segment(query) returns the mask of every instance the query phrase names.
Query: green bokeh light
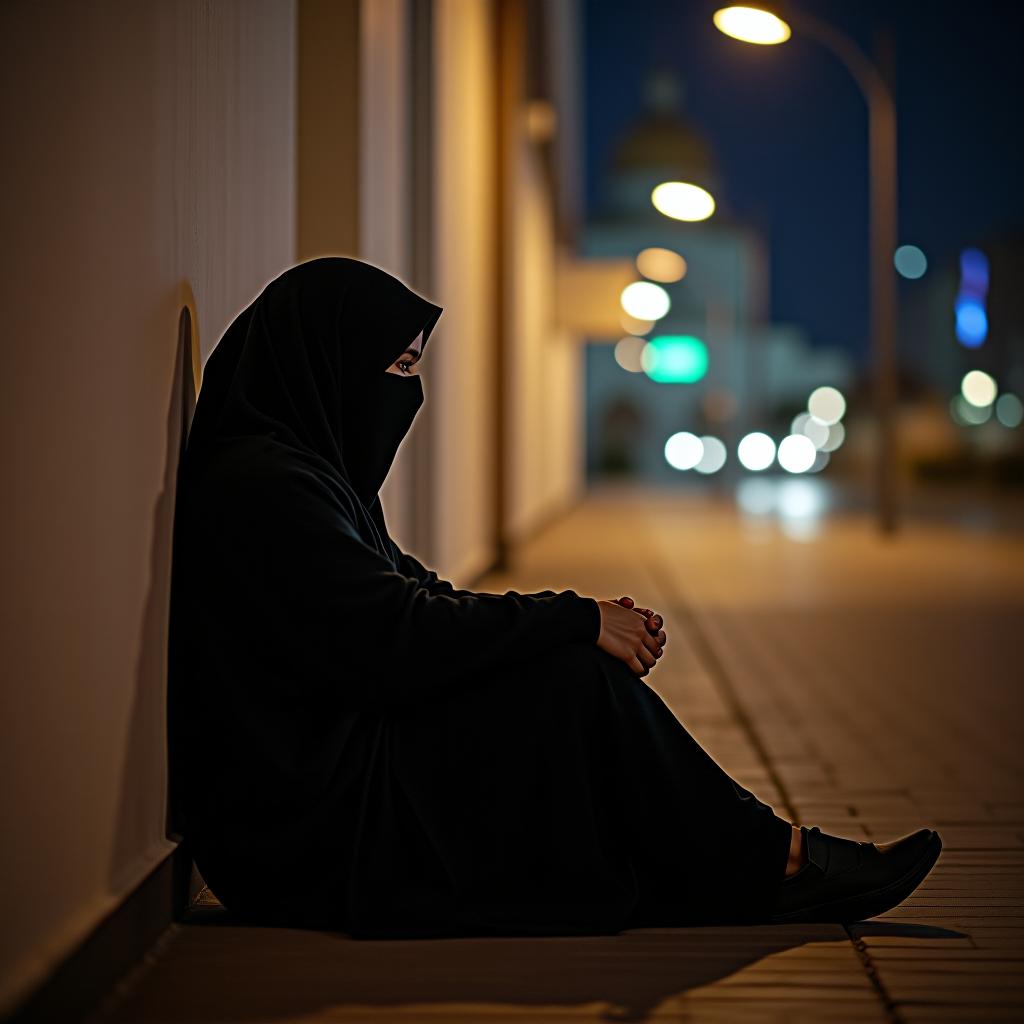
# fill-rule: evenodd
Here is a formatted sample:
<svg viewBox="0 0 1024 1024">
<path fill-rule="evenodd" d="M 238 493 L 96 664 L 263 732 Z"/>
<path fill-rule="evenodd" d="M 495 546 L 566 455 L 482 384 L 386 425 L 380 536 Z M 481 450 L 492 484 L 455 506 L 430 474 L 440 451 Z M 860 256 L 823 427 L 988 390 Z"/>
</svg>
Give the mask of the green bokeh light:
<svg viewBox="0 0 1024 1024">
<path fill-rule="evenodd" d="M 708 353 L 706 345 L 698 337 L 686 335 L 659 335 L 650 339 L 640 355 L 643 371 L 653 380 L 660 382 L 691 383 L 697 382 L 705 376 L 708 366 Z"/>
</svg>

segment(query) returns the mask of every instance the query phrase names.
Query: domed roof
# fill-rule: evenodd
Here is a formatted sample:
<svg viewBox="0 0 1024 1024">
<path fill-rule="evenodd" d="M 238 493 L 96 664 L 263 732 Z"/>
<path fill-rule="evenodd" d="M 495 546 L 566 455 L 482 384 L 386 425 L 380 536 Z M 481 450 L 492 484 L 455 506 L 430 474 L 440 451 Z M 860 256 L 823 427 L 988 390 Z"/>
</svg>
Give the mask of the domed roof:
<svg viewBox="0 0 1024 1024">
<path fill-rule="evenodd" d="M 718 179 L 716 161 L 711 146 L 690 120 L 681 113 L 684 86 L 676 75 L 665 70 L 651 73 L 646 83 L 644 112 L 611 151 L 608 185 L 613 207 L 648 205 L 652 185 L 668 180 L 685 181 L 715 191 Z"/>
</svg>

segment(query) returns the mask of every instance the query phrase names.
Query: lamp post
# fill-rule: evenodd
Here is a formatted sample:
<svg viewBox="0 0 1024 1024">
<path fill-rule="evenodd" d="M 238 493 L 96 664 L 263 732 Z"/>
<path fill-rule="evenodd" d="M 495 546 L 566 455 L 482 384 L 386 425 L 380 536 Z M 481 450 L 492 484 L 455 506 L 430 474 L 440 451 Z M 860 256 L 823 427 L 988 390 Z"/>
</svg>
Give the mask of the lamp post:
<svg viewBox="0 0 1024 1024">
<path fill-rule="evenodd" d="M 896 112 L 892 93 L 881 72 L 855 43 L 832 26 L 806 14 L 786 9 L 786 21 L 763 6 L 732 6 L 715 11 L 713 21 L 721 32 L 748 43 L 771 44 L 786 42 L 792 30 L 822 45 L 836 56 L 852 75 L 866 101 L 869 125 L 870 267 L 871 346 L 877 434 L 875 461 L 875 487 L 877 524 L 883 535 L 893 535 L 897 529 L 895 405 L 897 400 L 896 371 L 896 284 L 891 264 L 896 245 L 897 222 L 896 217 Z"/>
</svg>

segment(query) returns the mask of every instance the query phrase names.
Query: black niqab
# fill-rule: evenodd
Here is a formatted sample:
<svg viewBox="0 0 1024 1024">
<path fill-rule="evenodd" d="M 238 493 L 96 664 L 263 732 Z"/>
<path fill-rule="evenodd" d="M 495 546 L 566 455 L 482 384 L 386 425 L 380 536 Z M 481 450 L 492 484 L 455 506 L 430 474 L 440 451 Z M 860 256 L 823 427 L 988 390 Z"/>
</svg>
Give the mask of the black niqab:
<svg viewBox="0 0 1024 1024">
<path fill-rule="evenodd" d="M 494 594 L 454 588 L 390 540 L 377 493 L 423 398 L 421 380 L 385 372 L 422 330 L 425 345 L 442 310 L 382 271 L 353 259 L 324 258 L 297 265 L 270 283 L 231 325 L 208 360 L 179 480 L 172 575 L 169 716 L 173 818 L 215 894 L 235 913 L 346 929 L 357 937 L 468 934 L 570 934 L 613 931 L 631 924 L 692 922 L 707 916 L 716 878 L 729 880 L 733 916 L 767 906 L 788 857 L 790 826 L 735 783 L 698 747 L 653 691 L 596 644 L 601 627 L 598 603 L 571 590 Z M 689 850 L 699 852 L 700 864 L 685 865 Z"/>
</svg>

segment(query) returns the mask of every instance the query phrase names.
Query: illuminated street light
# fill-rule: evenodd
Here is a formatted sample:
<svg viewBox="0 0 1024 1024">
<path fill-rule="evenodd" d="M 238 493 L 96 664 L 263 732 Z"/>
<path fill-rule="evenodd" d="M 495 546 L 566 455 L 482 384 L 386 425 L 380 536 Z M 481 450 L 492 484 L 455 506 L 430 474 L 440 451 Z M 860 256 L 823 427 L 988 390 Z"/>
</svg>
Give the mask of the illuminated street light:
<svg viewBox="0 0 1024 1024">
<path fill-rule="evenodd" d="M 762 8 L 745 6 L 731 6 L 717 10 L 713 16 L 714 25 L 725 34 L 742 41 L 762 45 L 772 45 L 784 42 L 790 38 L 791 32 L 789 25 L 775 14 Z"/>
<path fill-rule="evenodd" d="M 714 14 L 713 22 L 723 33 L 743 41 L 762 44 L 781 43 L 790 37 L 790 29 L 821 44 L 840 60 L 859 86 L 868 108 L 870 195 L 870 257 L 872 362 L 878 430 L 875 451 L 876 494 L 878 525 L 884 536 L 895 533 L 897 526 L 896 480 L 898 460 L 895 407 L 897 395 L 896 358 L 897 302 L 895 275 L 891 264 L 896 248 L 896 111 L 892 91 L 880 70 L 853 41 L 827 23 L 788 7 L 786 23 L 760 4 L 724 7 Z"/>
<path fill-rule="evenodd" d="M 651 198 L 653 204 L 658 211 L 671 218 L 689 222 L 696 222 L 705 220 L 711 216 L 715 209 L 715 201 L 709 192 L 694 184 L 673 181 L 660 184 L 652 192 Z"/>
</svg>

